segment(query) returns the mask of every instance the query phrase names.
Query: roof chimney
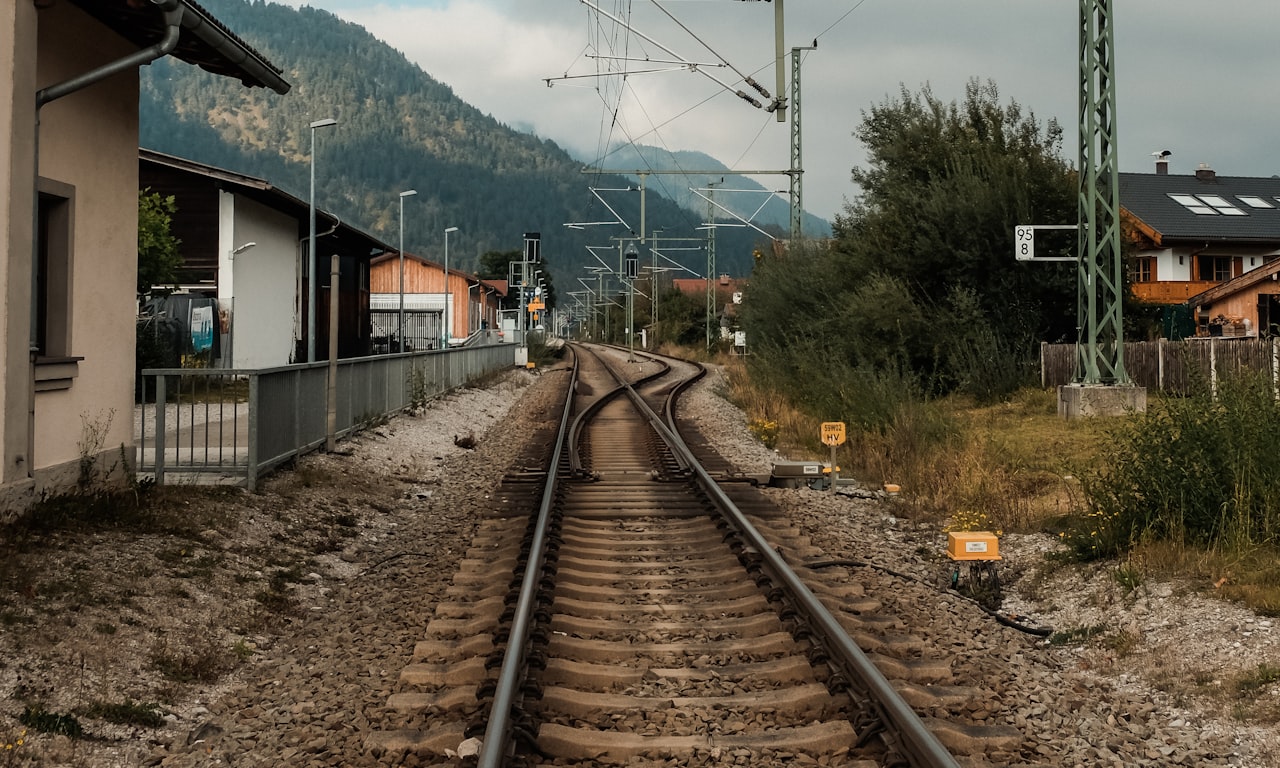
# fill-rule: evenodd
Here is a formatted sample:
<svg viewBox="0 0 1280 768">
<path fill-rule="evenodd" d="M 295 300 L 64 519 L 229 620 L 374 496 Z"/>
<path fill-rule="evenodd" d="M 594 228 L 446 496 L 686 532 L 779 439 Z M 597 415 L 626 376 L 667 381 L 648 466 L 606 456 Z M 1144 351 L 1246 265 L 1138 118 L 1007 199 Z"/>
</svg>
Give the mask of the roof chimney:
<svg viewBox="0 0 1280 768">
<path fill-rule="evenodd" d="M 1214 182 L 1216 179 L 1216 172 L 1206 163 L 1200 163 L 1195 173 L 1197 180 L 1204 182 Z"/>
<path fill-rule="evenodd" d="M 1168 157 L 1173 153 L 1168 150 L 1163 150 L 1151 153 L 1156 159 L 1156 175 L 1168 175 Z"/>
<path fill-rule="evenodd" d="M 726 286 L 730 284 L 730 276 L 726 273 L 722 273 L 719 278 L 719 284 L 722 286 Z"/>
</svg>

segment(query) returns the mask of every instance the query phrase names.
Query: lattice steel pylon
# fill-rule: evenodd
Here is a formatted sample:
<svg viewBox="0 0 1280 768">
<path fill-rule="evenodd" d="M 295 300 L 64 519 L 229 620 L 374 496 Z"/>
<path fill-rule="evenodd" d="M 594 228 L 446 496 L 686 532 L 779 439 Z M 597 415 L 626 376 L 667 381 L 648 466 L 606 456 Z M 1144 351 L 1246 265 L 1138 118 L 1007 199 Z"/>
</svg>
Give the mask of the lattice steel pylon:
<svg viewBox="0 0 1280 768">
<path fill-rule="evenodd" d="M 813 47 L 793 47 L 791 51 L 791 94 L 790 169 L 790 240 L 797 243 L 802 237 L 803 193 L 802 176 L 803 172 L 801 118 L 801 50 L 813 50 Z"/>
<path fill-rule="evenodd" d="M 1120 243 L 1120 215 L 1114 65 L 1114 39 L 1111 8 L 1113 0 L 1080 0 L 1079 194 L 1078 203 L 1080 233 L 1078 256 L 1078 335 L 1074 383 L 1086 385 L 1129 385 L 1130 381 L 1124 367 L 1123 326 L 1123 267 Z"/>
<path fill-rule="evenodd" d="M 708 211 L 706 286 L 706 349 L 710 352 L 715 346 L 717 327 L 716 323 L 717 315 L 715 282 L 716 260 L 716 223 L 714 200 L 714 189 L 717 182 L 708 182 L 707 186 L 709 190 Z"/>
</svg>

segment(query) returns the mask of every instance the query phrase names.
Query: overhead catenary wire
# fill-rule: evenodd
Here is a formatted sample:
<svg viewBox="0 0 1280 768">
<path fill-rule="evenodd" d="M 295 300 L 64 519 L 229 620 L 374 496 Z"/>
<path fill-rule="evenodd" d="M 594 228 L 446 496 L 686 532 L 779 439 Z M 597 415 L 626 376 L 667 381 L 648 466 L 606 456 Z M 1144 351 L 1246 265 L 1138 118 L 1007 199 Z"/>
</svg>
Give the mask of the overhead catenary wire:
<svg viewBox="0 0 1280 768">
<path fill-rule="evenodd" d="M 672 70 L 653 65 L 664 65 L 695 71 L 708 64 L 694 62 L 634 26 L 631 18 L 632 0 L 617 0 L 613 13 L 602 7 L 604 0 L 579 0 L 588 9 L 593 29 L 598 32 L 596 50 L 588 57 L 594 59 L 597 76 L 603 80 L 596 89 L 609 115 L 606 129 L 603 115 L 594 165 L 602 174 L 605 161 L 627 147 L 633 147 L 643 167 L 653 169 L 652 159 L 640 150 L 640 142 L 652 137 L 671 156 L 676 168 L 681 170 L 681 164 L 666 140 L 662 129 L 702 107 L 726 90 L 759 105 L 733 86 L 705 72 L 701 73 L 721 88 L 665 120 L 654 122 L 636 89 L 628 80 L 630 74 L 647 74 Z M 653 6 L 723 64 L 767 98 L 769 93 L 758 86 L 753 76 L 777 64 L 773 57 L 747 74 L 738 69 L 702 36 L 656 0 L 650 0 Z M 638 133 L 625 123 L 623 106 L 630 94 L 650 127 Z M 766 117 L 731 167 L 738 167 L 760 142 L 771 119 Z M 867 1 L 858 0 L 814 36 L 815 41 L 827 35 Z M 669 54 L 671 58 L 659 55 L 629 55 L 633 45 L 641 52 L 646 42 Z M 660 175 L 656 179 L 658 189 L 670 198 L 674 197 L 671 188 Z M 643 65 L 642 69 L 630 69 L 632 63 Z M 626 141 L 613 141 L 615 133 Z M 778 99 L 785 101 L 785 95 L 779 94 Z"/>
<path fill-rule="evenodd" d="M 732 65 L 728 60 L 721 55 L 708 43 L 701 38 L 675 16 L 668 11 L 656 0 L 650 0 L 651 4 L 658 9 L 721 61 L 726 66 L 733 70 L 742 80 L 752 87 L 766 99 L 771 98 L 771 94 L 762 86 L 750 76 L 745 74 Z"/>
<path fill-rule="evenodd" d="M 591 0 L 579 0 L 580 2 L 623 27 L 632 35 L 640 39 L 648 42 L 681 61 L 688 62 L 688 70 L 700 74 L 721 86 L 725 90 L 738 96 L 759 109 L 764 106 L 748 94 L 723 81 L 699 67 L 677 52 L 653 38 L 634 28 L 629 22 L 611 14 L 602 9 Z"/>
</svg>

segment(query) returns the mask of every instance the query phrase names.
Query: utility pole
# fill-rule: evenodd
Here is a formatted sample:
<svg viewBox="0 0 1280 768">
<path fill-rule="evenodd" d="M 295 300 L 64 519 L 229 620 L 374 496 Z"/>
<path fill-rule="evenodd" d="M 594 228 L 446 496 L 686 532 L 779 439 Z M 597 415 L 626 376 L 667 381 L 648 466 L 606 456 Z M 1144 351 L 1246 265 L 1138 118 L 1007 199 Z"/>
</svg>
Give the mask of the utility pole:
<svg viewBox="0 0 1280 768">
<path fill-rule="evenodd" d="M 1078 325 L 1082 328 L 1077 343 L 1075 382 L 1083 384 L 1129 384 L 1124 366 L 1122 309 L 1123 301 L 1122 261 L 1120 248 L 1116 108 L 1113 54 L 1114 34 L 1111 19 L 1111 0 L 1081 0 L 1080 33 L 1080 61 L 1079 188 L 1078 203 L 1081 232 L 1078 261 L 1079 279 Z"/>
<path fill-rule="evenodd" d="M 1124 367 L 1123 300 L 1123 264 L 1120 241 L 1120 215 L 1114 63 L 1114 35 L 1110 0 L 1080 0 L 1079 35 L 1079 163 L 1078 224 L 1080 235 L 1077 255 L 1078 275 L 1078 332 L 1073 383 L 1059 389 L 1059 413 L 1068 418 L 1098 414 L 1146 410 L 1146 389 L 1133 386 Z"/>
<path fill-rule="evenodd" d="M 714 198 L 714 188 L 717 182 L 708 182 L 709 196 L 708 211 L 707 258 L 706 327 L 706 347 L 709 353 L 713 347 L 713 325 L 716 317 L 715 306 L 716 250 L 716 232 Z M 719 183 L 723 183 L 723 179 Z"/>
<path fill-rule="evenodd" d="M 790 238 L 793 243 L 802 239 L 802 217 L 803 213 L 802 194 L 802 179 L 803 169 L 801 143 L 801 51 L 816 50 L 816 38 L 815 45 L 804 47 L 793 47 L 791 51 L 792 107 L 790 140 L 791 150 L 790 193 Z"/>
<path fill-rule="evenodd" d="M 776 120 L 780 123 L 786 120 L 785 79 L 784 50 L 784 0 L 775 0 L 774 4 L 775 16 L 775 74 L 776 88 L 774 105 L 776 106 Z"/>
</svg>

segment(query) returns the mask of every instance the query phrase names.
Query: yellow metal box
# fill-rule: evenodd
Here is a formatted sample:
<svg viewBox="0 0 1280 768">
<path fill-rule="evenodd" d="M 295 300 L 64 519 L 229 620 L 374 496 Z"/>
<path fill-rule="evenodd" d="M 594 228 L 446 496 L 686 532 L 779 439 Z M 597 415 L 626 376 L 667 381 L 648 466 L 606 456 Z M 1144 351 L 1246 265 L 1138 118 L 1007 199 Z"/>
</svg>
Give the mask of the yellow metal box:
<svg viewBox="0 0 1280 768">
<path fill-rule="evenodd" d="M 948 533 L 947 554 L 952 560 L 963 561 L 983 561 L 1000 560 L 998 538 L 992 533 L 984 531 L 961 531 Z"/>
</svg>

